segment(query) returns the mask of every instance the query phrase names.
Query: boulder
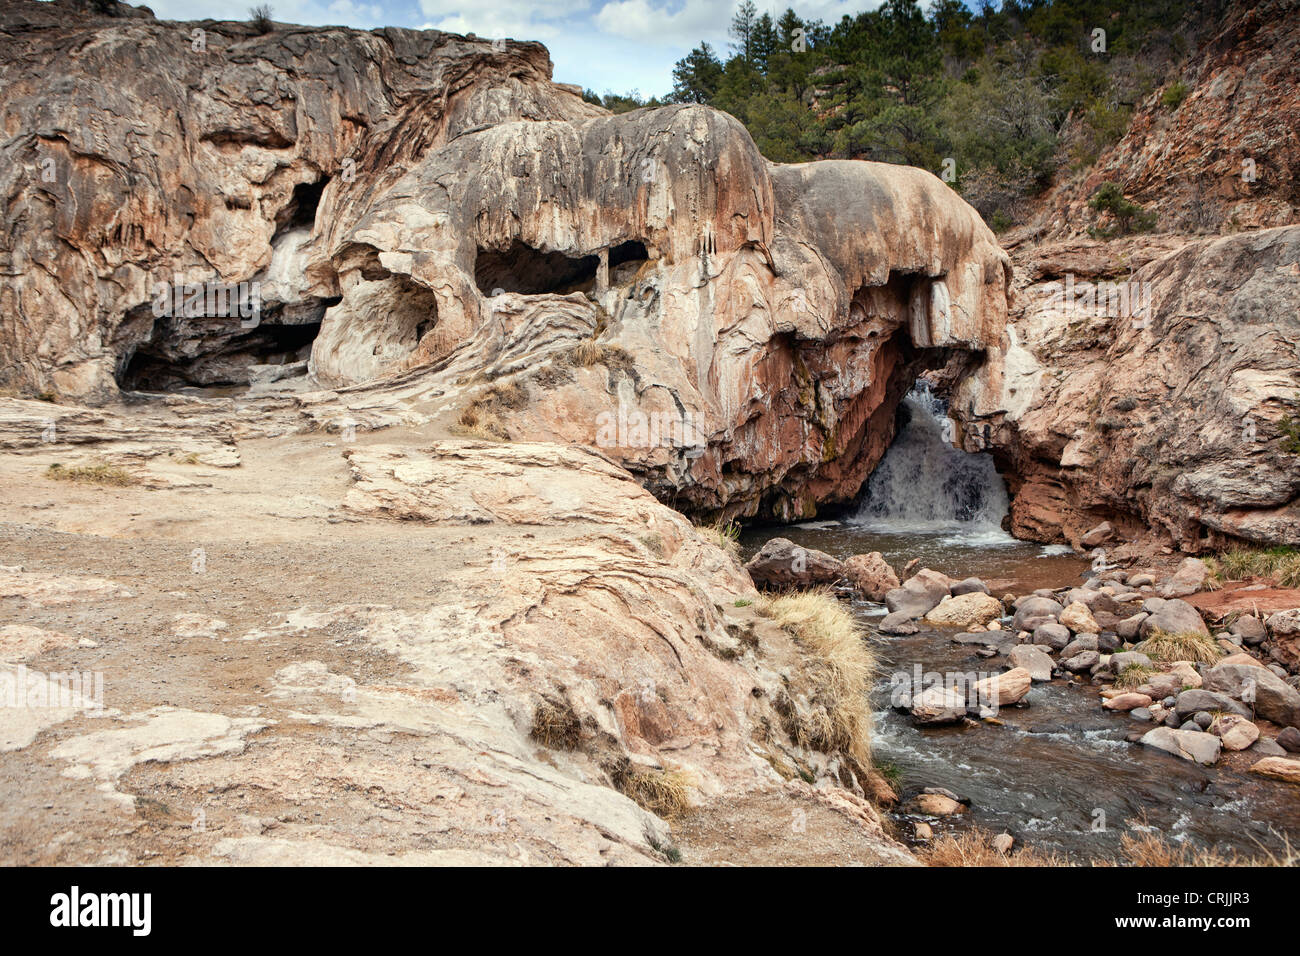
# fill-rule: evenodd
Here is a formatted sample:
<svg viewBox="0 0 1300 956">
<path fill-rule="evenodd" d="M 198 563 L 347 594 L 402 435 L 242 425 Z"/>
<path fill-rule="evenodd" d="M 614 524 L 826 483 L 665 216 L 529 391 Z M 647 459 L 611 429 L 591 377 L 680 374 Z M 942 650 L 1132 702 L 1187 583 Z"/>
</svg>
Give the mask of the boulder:
<svg viewBox="0 0 1300 956">
<path fill-rule="evenodd" d="M 1012 630 L 1035 630 L 1039 625 L 1057 622 L 1060 613 L 1064 610 L 1063 606 L 1051 598 L 1034 595 L 1024 598 L 1019 603 L 1012 624 Z"/>
<path fill-rule="evenodd" d="M 1145 694 L 1133 692 L 1127 692 L 1118 694 L 1103 701 L 1103 707 L 1108 710 L 1119 711 L 1132 711 L 1137 708 L 1147 708 L 1153 703 L 1152 698 Z"/>
<path fill-rule="evenodd" d="M 967 697 L 957 690 L 932 685 L 911 700 L 910 713 L 917 725 L 929 726 L 956 723 L 964 719 L 967 712 Z"/>
<path fill-rule="evenodd" d="M 1159 673 L 1152 676 L 1143 684 L 1136 689 L 1140 692 L 1147 694 L 1155 700 L 1163 699 L 1177 694 L 1183 689 L 1181 680 L 1175 675 L 1171 673 Z"/>
<path fill-rule="evenodd" d="M 1209 732 L 1217 736 L 1222 740 L 1224 749 L 1231 751 L 1238 751 L 1246 749 L 1256 742 L 1260 735 L 1259 729 L 1253 721 L 1237 715 L 1228 714 L 1220 716 L 1209 725 Z"/>
<path fill-rule="evenodd" d="M 1111 540 L 1114 536 L 1114 529 L 1109 521 L 1103 521 L 1102 523 L 1094 527 L 1080 537 L 1079 542 L 1082 548 L 1089 549 L 1097 547 Z"/>
<path fill-rule="evenodd" d="M 1237 701 L 1225 694 L 1203 689 L 1185 690 L 1177 696 L 1174 711 L 1181 723 L 1196 713 L 1202 711 L 1220 711 L 1236 714 L 1248 718 L 1252 716 L 1250 710 Z"/>
<path fill-rule="evenodd" d="M 1145 639 L 1156 629 L 1172 634 L 1192 633 L 1209 636 L 1209 630 L 1199 612 L 1193 605 L 1178 599 L 1163 600 L 1157 599 L 1160 603 L 1150 610 L 1150 615 L 1139 625 L 1139 635 Z M 1144 604 L 1144 609 L 1155 604 L 1156 600 L 1150 600 Z"/>
<path fill-rule="evenodd" d="M 1027 671 L 1033 681 L 1051 681 L 1054 663 L 1050 655 L 1040 647 L 1036 645 L 1023 644 L 1014 646 L 1008 652 L 1008 661 L 1012 668 L 1023 669 Z"/>
<path fill-rule="evenodd" d="M 1101 629 L 1088 607 L 1081 602 L 1075 601 L 1063 609 L 1059 616 L 1059 622 L 1077 634 L 1082 633 L 1097 634 Z"/>
<path fill-rule="evenodd" d="M 1004 855 L 1008 854 L 1014 846 L 1014 837 L 1007 833 L 1000 833 L 993 837 L 990 843 L 993 850 Z"/>
<path fill-rule="evenodd" d="M 1257 617 L 1250 615 L 1244 615 L 1236 619 L 1230 628 L 1230 632 L 1242 638 L 1244 643 L 1249 646 L 1255 646 L 1263 642 L 1267 635 L 1267 631 L 1264 621 Z"/>
<path fill-rule="evenodd" d="M 842 575 L 864 596 L 873 601 L 883 601 L 887 592 L 901 586 L 899 580 L 893 569 L 885 560 L 879 551 L 866 554 L 853 555 L 844 561 L 842 567 Z"/>
<path fill-rule="evenodd" d="M 1062 661 L 1062 668 L 1075 673 L 1089 671 L 1100 663 L 1100 655 L 1097 651 L 1085 650 L 1070 658 Z"/>
<path fill-rule="evenodd" d="M 984 592 L 974 591 L 943 599 L 924 616 L 926 621 L 937 626 L 960 627 L 983 626 L 1000 617 L 1004 611 L 999 600 Z"/>
<path fill-rule="evenodd" d="M 1219 758 L 1222 747 L 1221 739 L 1209 733 L 1191 730 L 1177 730 L 1166 727 L 1160 727 L 1150 731 L 1140 738 L 1139 743 L 1205 765 L 1213 765 Z"/>
<path fill-rule="evenodd" d="M 1056 650 L 1062 649 L 1069 643 L 1071 636 L 1069 629 L 1062 625 L 1054 622 L 1042 623 L 1033 629 L 1033 644 L 1050 647 Z"/>
<path fill-rule="evenodd" d="M 1177 598 L 1192 595 L 1202 590 L 1209 575 L 1209 571 L 1204 562 L 1196 557 L 1188 557 L 1183 560 L 1173 576 L 1157 588 L 1157 595 L 1166 598 Z"/>
<path fill-rule="evenodd" d="M 1121 674 L 1132 667 L 1152 667 L 1151 659 L 1139 650 L 1122 650 L 1117 654 L 1110 655 L 1110 665 L 1116 674 Z"/>
<path fill-rule="evenodd" d="M 1276 756 L 1281 757 L 1287 757 L 1288 751 L 1282 747 L 1273 739 L 1261 735 L 1249 749 L 1252 754 L 1262 757 Z"/>
<path fill-rule="evenodd" d="M 1263 663 L 1251 655 L 1244 652 L 1238 652 L 1230 655 L 1217 662 L 1216 667 L 1227 665 L 1240 665 L 1258 667 L 1264 669 L 1268 669 Z"/>
<path fill-rule="evenodd" d="M 933 816 L 947 816 L 965 812 L 966 808 L 962 803 L 951 797 L 941 793 L 924 792 L 913 797 L 909 804 L 914 811 L 923 814 Z"/>
<path fill-rule="evenodd" d="M 956 596 L 977 592 L 985 594 L 990 594 L 988 586 L 980 579 L 976 577 L 969 577 L 951 585 L 951 595 Z"/>
<path fill-rule="evenodd" d="M 1152 574 L 1143 572 L 1130 576 L 1127 581 L 1128 586 L 1134 589 L 1138 589 L 1145 586 L 1152 586 L 1155 582 L 1155 578 Z"/>
<path fill-rule="evenodd" d="M 1133 642 L 1138 639 L 1141 625 L 1150 615 L 1145 612 L 1139 612 L 1119 622 L 1115 628 L 1117 635 L 1126 642 Z"/>
<path fill-rule="evenodd" d="M 1262 775 L 1290 783 L 1300 785 L 1300 760 L 1273 756 L 1264 758 L 1256 763 L 1250 768 L 1250 772 Z"/>
<path fill-rule="evenodd" d="M 949 595 L 951 583 L 947 577 L 937 572 L 924 568 L 905 581 L 901 587 L 889 591 L 885 596 L 885 603 L 891 613 L 896 612 L 904 613 L 913 618 L 921 618 L 937 605 L 945 597 Z"/>
<path fill-rule="evenodd" d="M 1300 729 L 1292 727 L 1286 727 L 1276 736 L 1276 742 L 1286 751 L 1292 753 L 1300 753 Z"/>
<path fill-rule="evenodd" d="M 805 587 L 833 583 L 841 577 L 843 565 L 839 560 L 822 551 L 802 547 L 787 539 L 778 537 L 768 540 L 745 566 L 755 584 L 760 587 L 776 588 Z"/>
<path fill-rule="evenodd" d="M 1274 658 L 1292 670 L 1300 670 L 1300 608 L 1275 613 L 1267 619 L 1266 626 L 1273 639 L 1272 651 Z"/>
<path fill-rule="evenodd" d="M 1170 666 L 1169 673 L 1180 681 L 1180 689 L 1195 689 L 1203 686 L 1203 679 L 1193 663 L 1186 661 L 1175 661 Z"/>
<path fill-rule="evenodd" d="M 1293 637 L 1300 636 L 1300 607 L 1275 613 L 1268 617 L 1265 623 L 1268 631 L 1274 638 Z"/>
<path fill-rule="evenodd" d="M 909 635 L 916 634 L 919 630 L 913 619 L 908 614 L 901 612 L 893 612 L 884 616 L 876 627 L 882 633 L 893 635 Z"/>
<path fill-rule="evenodd" d="M 972 686 L 972 700 L 983 706 L 1005 707 L 1020 702 L 1030 690 L 1032 677 L 1028 669 L 1018 667 L 995 676 L 980 681 Z"/>
<path fill-rule="evenodd" d="M 1249 664 L 1220 663 L 1207 671 L 1204 676 L 1205 691 L 1217 692 L 1253 705 L 1256 714 L 1279 725 L 1300 728 L 1300 692 L 1265 668 Z"/>
<path fill-rule="evenodd" d="M 1083 634 L 1069 642 L 1061 652 L 1063 658 L 1073 657 L 1084 651 L 1100 651 L 1097 635 L 1093 634 Z"/>
</svg>

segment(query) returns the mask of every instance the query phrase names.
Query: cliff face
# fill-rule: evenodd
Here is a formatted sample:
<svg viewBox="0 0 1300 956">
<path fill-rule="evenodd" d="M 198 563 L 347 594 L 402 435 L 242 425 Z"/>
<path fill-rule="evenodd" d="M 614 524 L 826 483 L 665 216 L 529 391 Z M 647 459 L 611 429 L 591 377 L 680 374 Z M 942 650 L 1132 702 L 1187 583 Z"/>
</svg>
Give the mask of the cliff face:
<svg viewBox="0 0 1300 956">
<path fill-rule="evenodd" d="M 0 262 L 7 279 L 1 298 L 0 356 L 11 385 L 94 401 L 111 400 L 135 352 L 146 349 L 158 362 L 184 360 L 190 382 L 226 381 L 252 357 L 269 351 L 267 328 L 315 322 L 338 293 L 331 273 L 307 275 L 303 267 L 323 258 L 313 250 L 344 209 L 341 185 L 363 194 L 400 175 L 402 163 L 474 127 L 523 118 L 545 120 L 590 115 L 577 94 L 549 82 L 549 58 L 540 44 L 491 44 L 433 32 L 280 27 L 262 35 L 242 23 L 170 23 L 143 17 L 93 17 L 70 3 L 8 3 L 0 17 L 4 172 L 2 183 L 8 229 L 0 240 Z M 265 284 L 261 334 L 218 323 L 154 322 L 155 283 L 255 282 Z"/>
<path fill-rule="evenodd" d="M 68 19 L 55 8 L 21 2 L 6 10 L 6 123 L 7 285 L 0 347 L 13 386 L 102 403 L 119 389 L 264 381 L 307 369 L 323 386 L 399 389 L 403 396 L 464 410 L 467 425 L 502 437 L 556 439 L 597 445 L 682 506 L 705 513 L 811 515 L 821 503 L 851 500 L 892 439 L 894 408 L 918 369 L 997 341 L 1005 319 L 1009 261 L 975 213 L 933 176 L 913 169 L 862 163 L 768 164 L 738 122 L 704 107 L 674 107 L 613 117 L 550 81 L 546 51 L 536 44 L 492 44 L 429 32 L 278 28 L 263 36 L 240 24 Z M 158 283 L 260 283 L 260 325 L 157 315 Z M 509 389 L 507 414 L 494 414 L 496 396 Z M 120 78 L 107 89 L 90 78 L 108 73 Z"/>
<path fill-rule="evenodd" d="M 1273 227 L 1294 223 L 1300 215 L 1300 61 L 1300 3 L 1295 0 L 1231 3 L 1212 38 L 1187 59 L 1180 78 L 1155 91 L 1138 105 L 1126 134 L 1089 169 L 1065 177 L 1043 200 L 1030 231 L 1038 239 L 1057 240 L 1085 235 L 1097 218 L 1086 203 L 1103 182 L 1122 184 L 1125 194 L 1157 214 L 1157 229 L 1186 235 Z M 1175 84 L 1181 83 L 1186 95 L 1165 100 Z"/>
<path fill-rule="evenodd" d="M 1088 171 L 1067 178 L 1046 195 L 1034 223 L 1003 238 L 1016 266 L 1015 303 L 1004 339 L 973 366 L 959 361 L 947 373 L 966 449 L 993 452 L 1012 492 L 1011 531 L 1022 538 L 1075 543 L 1105 519 L 1117 528 L 1107 547 L 1149 535 L 1148 544 L 1198 551 L 1236 539 L 1262 544 L 1300 543 L 1300 448 L 1294 439 L 1300 420 L 1300 225 L 1299 141 L 1300 5 L 1293 0 L 1233 6 L 1217 35 L 1185 64 L 1186 96 L 1177 106 L 1166 105 L 1159 90 L 1140 106 L 1126 135 Z M 1110 226 L 1086 202 L 1108 180 L 1155 215 L 1155 233 L 1103 241 L 1089 236 Z"/>
<path fill-rule="evenodd" d="M 1300 451 L 1291 432 L 1300 422 L 1300 315 L 1294 303 L 1300 290 L 1300 225 L 1195 241 L 1164 236 L 1107 243 L 1085 240 L 1026 249 L 1021 289 L 1006 340 L 954 393 L 953 407 L 967 450 L 991 450 L 1010 480 L 1012 533 L 1029 540 L 1074 542 L 1105 519 L 1117 526 L 1119 538 L 1134 539 L 1151 528 L 1163 542 L 1194 552 L 1235 537 L 1267 545 L 1300 541 Z"/>
</svg>

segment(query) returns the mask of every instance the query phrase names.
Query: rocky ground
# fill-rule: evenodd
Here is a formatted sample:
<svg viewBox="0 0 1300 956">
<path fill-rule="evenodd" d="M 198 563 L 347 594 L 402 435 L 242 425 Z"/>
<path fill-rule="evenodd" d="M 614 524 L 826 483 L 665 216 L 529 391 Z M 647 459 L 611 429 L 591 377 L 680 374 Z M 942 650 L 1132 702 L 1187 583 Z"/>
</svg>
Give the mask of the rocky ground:
<svg viewBox="0 0 1300 956">
<path fill-rule="evenodd" d="M 73 407 L 3 400 L 0 522 L 0 659 L 29 706 L 0 709 L 0 845 L 5 863 L 501 863 L 910 862 L 834 755 L 807 750 L 785 737 L 772 702 L 797 692 L 806 658 L 787 633 L 754 613 L 755 589 L 736 561 L 597 453 L 562 446 L 463 441 L 405 424 L 341 434 L 318 428 L 298 403 L 188 399 L 103 414 Z M 715 847 L 709 819 L 728 820 L 740 839 Z M 655 787 L 679 782 L 693 822 Z M 92 677 L 69 693 L 71 674 L 102 675 L 102 700 Z M 80 466 L 101 467 L 90 481 L 68 477 Z"/>
</svg>

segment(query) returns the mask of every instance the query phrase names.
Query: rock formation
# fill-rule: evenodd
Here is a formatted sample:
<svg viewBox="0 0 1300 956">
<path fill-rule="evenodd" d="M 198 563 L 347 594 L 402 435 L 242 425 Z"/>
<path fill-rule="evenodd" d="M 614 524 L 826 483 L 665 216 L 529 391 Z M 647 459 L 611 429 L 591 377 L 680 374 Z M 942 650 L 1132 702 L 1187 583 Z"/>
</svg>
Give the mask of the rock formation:
<svg viewBox="0 0 1300 956">
<path fill-rule="evenodd" d="M 1065 176 L 1043 201 L 1034 222 L 1004 237 L 1016 265 L 1015 303 L 1005 336 L 974 369 L 960 362 L 945 373 L 964 448 L 992 451 L 1012 493 L 1010 529 L 1018 537 L 1108 549 L 1145 537 L 1144 548 L 1168 546 L 1196 552 L 1238 541 L 1272 545 L 1300 543 L 1300 308 L 1300 226 L 1294 225 L 1300 205 L 1297 136 L 1300 24 L 1294 0 L 1234 6 L 1220 32 L 1187 66 L 1189 94 L 1172 110 L 1157 90 L 1140 105 L 1126 134 L 1087 171 Z M 1156 233 L 1108 240 L 1092 237 L 1104 224 L 1086 203 L 1108 180 L 1156 215 Z M 1114 527 L 1089 538 L 1108 519 Z"/>
<path fill-rule="evenodd" d="M 468 427 L 505 437 L 550 438 L 599 446 L 638 475 L 660 497 L 695 512 L 793 517 L 851 500 L 892 439 L 894 409 L 919 369 L 998 341 L 1005 318 L 1009 262 L 977 215 L 936 177 L 915 169 L 851 161 L 782 166 L 766 163 L 739 122 L 711 109 L 683 106 L 612 116 L 551 79 L 546 51 L 538 44 L 496 44 L 425 31 L 276 28 L 262 35 L 243 24 L 72 17 L 58 4 L 20 2 L 6 7 L 5 184 L 9 231 L 0 250 L 8 273 L 0 351 L 12 387 L 93 402 L 111 401 L 120 387 L 164 390 L 185 384 L 266 382 L 307 371 L 326 387 L 382 385 L 410 399 L 460 408 Z M 175 302 L 216 285 L 259 284 L 259 321 L 159 314 L 159 282 L 188 287 Z M 489 384 L 517 396 L 505 417 L 493 413 Z"/>
</svg>

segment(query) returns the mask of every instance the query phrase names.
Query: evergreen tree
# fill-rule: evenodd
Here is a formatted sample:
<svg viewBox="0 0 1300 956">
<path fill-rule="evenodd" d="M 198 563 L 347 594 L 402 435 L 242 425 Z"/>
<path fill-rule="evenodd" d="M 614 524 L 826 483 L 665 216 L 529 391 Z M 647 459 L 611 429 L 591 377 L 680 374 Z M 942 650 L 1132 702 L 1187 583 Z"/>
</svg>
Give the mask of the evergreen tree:
<svg viewBox="0 0 1300 956">
<path fill-rule="evenodd" d="M 673 71 L 674 88 L 671 96 L 672 102 L 683 103 L 709 104 L 717 93 L 723 77 L 723 68 L 707 41 L 702 43 L 676 64 Z"/>
<path fill-rule="evenodd" d="M 741 57 L 748 63 L 753 63 L 753 48 L 754 36 L 757 20 L 757 10 L 752 0 L 743 0 L 738 6 L 731 22 L 729 33 L 733 41 L 731 45 L 734 52 Z"/>
</svg>

